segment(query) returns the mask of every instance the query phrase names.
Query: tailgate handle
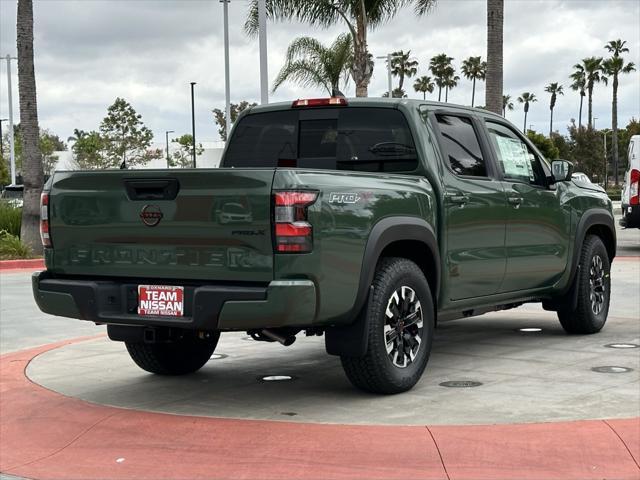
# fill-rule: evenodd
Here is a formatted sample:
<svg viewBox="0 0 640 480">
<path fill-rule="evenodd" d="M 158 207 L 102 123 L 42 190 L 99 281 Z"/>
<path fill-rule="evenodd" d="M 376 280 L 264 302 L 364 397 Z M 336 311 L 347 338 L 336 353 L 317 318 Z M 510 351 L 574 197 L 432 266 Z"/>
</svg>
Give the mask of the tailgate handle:
<svg viewBox="0 0 640 480">
<path fill-rule="evenodd" d="M 178 180 L 174 178 L 168 179 L 155 179 L 133 180 L 125 180 L 124 182 L 127 193 L 130 200 L 174 200 L 176 197 L 180 188 Z"/>
</svg>

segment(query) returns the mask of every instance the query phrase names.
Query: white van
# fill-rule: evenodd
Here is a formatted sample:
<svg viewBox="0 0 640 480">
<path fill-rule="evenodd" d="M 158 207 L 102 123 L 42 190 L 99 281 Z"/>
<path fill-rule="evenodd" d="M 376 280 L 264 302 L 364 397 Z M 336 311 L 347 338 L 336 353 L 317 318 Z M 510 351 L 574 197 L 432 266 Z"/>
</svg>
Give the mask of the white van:
<svg viewBox="0 0 640 480">
<path fill-rule="evenodd" d="M 620 225 L 627 228 L 640 228 L 640 135 L 633 135 L 630 140 L 628 154 L 628 167 L 624 177 L 624 183 L 621 197 L 622 211 L 622 218 L 620 221 Z"/>
</svg>

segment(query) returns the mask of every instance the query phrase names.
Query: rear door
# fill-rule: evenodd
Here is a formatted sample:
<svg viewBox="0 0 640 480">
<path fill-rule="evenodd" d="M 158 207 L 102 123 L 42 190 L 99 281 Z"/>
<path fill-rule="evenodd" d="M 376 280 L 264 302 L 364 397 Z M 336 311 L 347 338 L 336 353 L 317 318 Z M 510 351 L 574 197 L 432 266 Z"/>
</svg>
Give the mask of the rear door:
<svg viewBox="0 0 640 480">
<path fill-rule="evenodd" d="M 547 181 L 550 171 L 545 162 L 528 144 L 518 132 L 506 123 L 487 120 L 486 125 L 503 181 L 508 203 L 508 219 L 506 233 L 507 265 L 505 279 L 501 291 L 506 292 L 551 286 L 564 271 L 566 266 L 570 234 L 570 205 L 560 205 L 562 184 L 549 188 Z"/>
<path fill-rule="evenodd" d="M 47 259 L 49 268 L 58 273 L 100 276 L 266 282 L 273 278 L 273 252 L 271 222 L 271 191 L 274 169 L 175 169 L 158 171 L 139 171 L 61 172 L 54 175 L 50 197 L 50 226 L 53 249 Z"/>
<path fill-rule="evenodd" d="M 449 285 L 450 299 L 455 300 L 489 295 L 497 293 L 504 277 L 506 265 L 505 240 L 505 226 L 507 217 L 506 200 L 502 184 L 493 177 L 493 169 L 487 147 L 479 134 L 480 126 L 474 117 L 462 114 L 437 112 L 435 116 L 439 132 L 440 149 L 444 157 L 443 181 L 445 186 L 444 215 L 446 238 L 445 254 Z"/>
</svg>

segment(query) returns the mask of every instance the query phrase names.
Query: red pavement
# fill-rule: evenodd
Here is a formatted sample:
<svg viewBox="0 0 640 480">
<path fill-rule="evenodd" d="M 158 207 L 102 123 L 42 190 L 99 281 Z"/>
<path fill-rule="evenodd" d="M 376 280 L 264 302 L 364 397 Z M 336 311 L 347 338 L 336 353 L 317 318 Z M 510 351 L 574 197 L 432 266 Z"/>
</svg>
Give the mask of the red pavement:
<svg viewBox="0 0 640 480">
<path fill-rule="evenodd" d="M 37 479 L 210 479 L 225 478 L 268 479 L 474 479 L 640 479 L 640 418 L 618 420 L 475 426 L 366 426 L 310 424 L 207 418 L 152 413 L 101 406 L 60 395 L 31 382 L 24 372 L 29 361 L 42 352 L 94 337 L 84 337 L 0 356 L 0 472 Z"/>
<path fill-rule="evenodd" d="M 35 259 L 27 259 L 5 260 L 0 260 L 0 270 L 2 271 L 9 270 L 7 271 L 30 269 L 36 269 L 41 270 L 45 268 L 44 264 L 44 260 L 41 258 L 37 258 Z"/>
</svg>

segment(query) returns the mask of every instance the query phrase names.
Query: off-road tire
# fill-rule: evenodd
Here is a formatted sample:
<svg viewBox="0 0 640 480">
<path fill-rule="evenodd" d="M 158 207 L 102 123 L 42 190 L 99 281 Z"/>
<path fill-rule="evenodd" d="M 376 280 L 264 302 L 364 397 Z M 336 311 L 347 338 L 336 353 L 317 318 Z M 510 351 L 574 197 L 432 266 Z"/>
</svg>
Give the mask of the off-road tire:
<svg viewBox="0 0 640 480">
<path fill-rule="evenodd" d="M 368 327 L 368 344 L 366 354 L 361 357 L 341 356 L 341 363 L 348 378 L 354 386 L 368 392 L 386 394 L 394 394 L 409 390 L 419 381 L 426 367 L 431 349 L 434 325 L 434 314 L 433 301 L 428 283 L 421 269 L 412 261 L 402 258 L 389 257 L 381 260 L 377 267 L 372 285 L 373 289 L 362 315 L 367 315 Z M 420 345 L 412 362 L 403 368 L 395 365 L 386 349 L 385 329 L 387 305 L 395 291 L 404 286 L 410 287 L 415 293 L 421 305 L 423 325 Z M 364 321 L 364 317 L 357 320 Z"/>
<path fill-rule="evenodd" d="M 141 368 L 153 374 L 174 376 L 187 374 L 195 372 L 205 365 L 215 350 L 219 336 L 219 332 L 204 341 L 193 337 L 167 343 L 138 343 L 126 342 L 126 347 L 131 359 Z"/>
<path fill-rule="evenodd" d="M 572 334 L 591 334 L 599 332 L 604 326 L 606 322 L 609 308 L 611 288 L 610 277 L 610 263 L 606 247 L 598 236 L 588 235 L 585 239 L 581 250 L 579 263 L 580 267 L 575 279 L 577 291 L 577 305 L 575 310 L 561 310 L 557 312 L 560 323 L 566 332 Z M 595 313 L 592 304 L 592 291 L 591 284 L 594 274 L 592 265 L 597 256 L 601 260 L 603 275 L 602 279 L 603 289 L 603 299 L 600 312 Z"/>
</svg>

